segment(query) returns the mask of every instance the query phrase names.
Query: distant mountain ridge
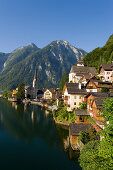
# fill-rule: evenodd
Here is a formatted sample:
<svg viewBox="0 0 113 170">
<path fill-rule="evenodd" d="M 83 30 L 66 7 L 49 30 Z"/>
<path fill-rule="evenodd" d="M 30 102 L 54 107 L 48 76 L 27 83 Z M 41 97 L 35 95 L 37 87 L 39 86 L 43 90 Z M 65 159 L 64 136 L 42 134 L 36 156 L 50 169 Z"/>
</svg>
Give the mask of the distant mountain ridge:
<svg viewBox="0 0 113 170">
<path fill-rule="evenodd" d="M 16 88 L 19 82 L 23 82 L 27 85 L 31 85 L 33 80 L 35 69 L 37 70 L 37 77 L 38 87 L 41 88 L 58 87 L 61 77 L 64 72 L 69 72 L 71 68 L 72 65 L 76 64 L 79 58 L 83 58 L 83 56 L 87 54 L 84 50 L 76 48 L 69 43 L 69 42 L 62 40 L 56 40 L 51 43 L 45 47 L 41 49 L 36 46 L 35 44 L 31 43 L 30 45 L 23 47 L 18 48 L 11 53 L 6 57 L 4 57 L 3 63 L 0 67 L 1 70 L 0 75 L 0 89 L 2 90 L 7 89 L 11 89 Z"/>
</svg>

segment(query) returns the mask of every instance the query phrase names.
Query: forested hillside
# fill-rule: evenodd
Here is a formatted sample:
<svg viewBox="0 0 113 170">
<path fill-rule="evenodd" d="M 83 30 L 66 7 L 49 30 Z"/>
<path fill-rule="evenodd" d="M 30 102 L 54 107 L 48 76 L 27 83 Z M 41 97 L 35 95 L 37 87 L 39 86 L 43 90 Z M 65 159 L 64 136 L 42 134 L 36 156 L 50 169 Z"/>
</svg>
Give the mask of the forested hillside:
<svg viewBox="0 0 113 170">
<path fill-rule="evenodd" d="M 105 45 L 105 46 L 101 48 L 99 47 L 95 49 L 91 52 L 86 55 L 85 57 L 84 55 L 84 59 L 85 65 L 90 66 L 94 66 L 98 69 L 101 64 L 104 63 L 111 63 L 113 59 L 113 35 L 111 35 L 109 39 Z"/>
</svg>

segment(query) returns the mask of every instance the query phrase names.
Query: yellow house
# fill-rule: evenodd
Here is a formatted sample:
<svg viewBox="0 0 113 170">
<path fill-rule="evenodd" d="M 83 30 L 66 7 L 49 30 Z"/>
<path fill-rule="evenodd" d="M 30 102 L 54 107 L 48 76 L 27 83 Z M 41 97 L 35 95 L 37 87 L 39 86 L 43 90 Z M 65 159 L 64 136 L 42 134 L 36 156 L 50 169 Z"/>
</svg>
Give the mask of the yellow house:
<svg viewBox="0 0 113 170">
<path fill-rule="evenodd" d="M 16 95 L 18 91 L 18 89 L 14 90 L 12 92 L 12 97 L 16 97 Z"/>
</svg>

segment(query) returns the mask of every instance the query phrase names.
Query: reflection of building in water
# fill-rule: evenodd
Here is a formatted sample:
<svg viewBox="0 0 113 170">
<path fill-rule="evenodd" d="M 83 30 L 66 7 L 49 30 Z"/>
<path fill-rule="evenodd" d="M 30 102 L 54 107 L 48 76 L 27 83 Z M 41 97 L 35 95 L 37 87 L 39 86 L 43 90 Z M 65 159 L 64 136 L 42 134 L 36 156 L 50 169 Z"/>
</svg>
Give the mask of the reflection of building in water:
<svg viewBox="0 0 113 170">
<path fill-rule="evenodd" d="M 28 111 L 27 110 L 27 104 L 24 104 L 24 112 Z"/>
<path fill-rule="evenodd" d="M 68 137 L 63 139 L 63 144 L 64 150 L 67 150 L 69 147 L 69 136 L 66 136 Z"/>
<path fill-rule="evenodd" d="M 31 116 L 32 123 L 34 123 L 34 111 L 32 111 Z"/>
<path fill-rule="evenodd" d="M 16 102 L 12 102 L 12 107 L 16 108 L 14 109 L 17 110 L 18 106 Z"/>
<path fill-rule="evenodd" d="M 78 159 L 80 155 L 80 151 L 78 150 L 73 150 L 71 146 L 70 146 L 68 150 L 68 156 L 70 160 L 78 160 Z"/>
<path fill-rule="evenodd" d="M 50 112 L 46 110 L 45 109 L 45 113 L 46 115 L 50 114 Z"/>
</svg>

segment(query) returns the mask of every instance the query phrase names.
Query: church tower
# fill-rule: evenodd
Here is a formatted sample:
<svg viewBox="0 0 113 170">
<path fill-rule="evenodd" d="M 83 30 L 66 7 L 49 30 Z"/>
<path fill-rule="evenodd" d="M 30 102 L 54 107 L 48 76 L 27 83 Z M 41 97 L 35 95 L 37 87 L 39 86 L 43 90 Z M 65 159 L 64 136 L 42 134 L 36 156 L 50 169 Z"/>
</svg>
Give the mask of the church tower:
<svg viewBox="0 0 113 170">
<path fill-rule="evenodd" d="M 32 96 L 35 100 L 37 97 L 37 90 L 38 92 L 37 87 L 37 78 L 36 69 L 35 72 L 33 81 L 33 85 L 32 90 L 33 88 L 32 93 L 33 96 Z"/>
<path fill-rule="evenodd" d="M 36 88 L 37 86 L 37 82 L 36 73 L 36 69 L 35 72 L 33 82 L 33 88 Z"/>
</svg>

